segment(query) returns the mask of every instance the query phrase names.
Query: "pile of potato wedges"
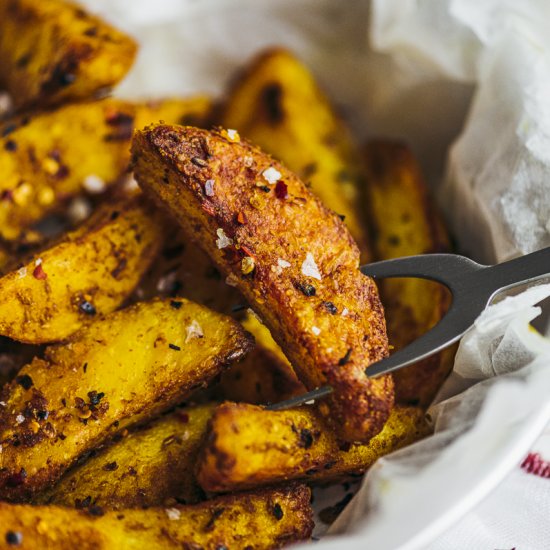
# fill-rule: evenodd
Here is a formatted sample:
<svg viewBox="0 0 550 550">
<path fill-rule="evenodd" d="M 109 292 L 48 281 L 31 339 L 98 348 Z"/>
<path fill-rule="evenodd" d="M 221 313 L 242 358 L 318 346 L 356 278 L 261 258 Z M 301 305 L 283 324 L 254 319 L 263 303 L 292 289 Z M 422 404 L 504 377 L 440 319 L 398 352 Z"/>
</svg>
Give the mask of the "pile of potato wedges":
<svg viewBox="0 0 550 550">
<path fill-rule="evenodd" d="M 424 413 L 451 368 L 452 352 L 437 355 L 391 376 L 369 378 L 367 367 L 430 329 L 446 311 L 449 299 L 443 288 L 424 280 L 384 280 L 379 287 L 357 269 L 368 261 L 447 250 L 450 243 L 408 146 L 380 139 L 359 147 L 308 69 L 289 51 L 274 48 L 259 55 L 234 79 L 223 98 L 183 97 L 137 101 L 110 97 L 110 92 L 131 68 L 137 49 L 135 40 L 67 0 L 0 0 L 0 88 L 11 96 L 13 107 L 0 122 L 0 548 L 57 549 L 110 548 L 270 549 L 310 539 L 312 531 L 311 487 L 339 483 L 363 474 L 380 457 L 430 434 Z M 328 384 L 333 394 L 312 404 L 275 411 L 264 407 Z"/>
</svg>

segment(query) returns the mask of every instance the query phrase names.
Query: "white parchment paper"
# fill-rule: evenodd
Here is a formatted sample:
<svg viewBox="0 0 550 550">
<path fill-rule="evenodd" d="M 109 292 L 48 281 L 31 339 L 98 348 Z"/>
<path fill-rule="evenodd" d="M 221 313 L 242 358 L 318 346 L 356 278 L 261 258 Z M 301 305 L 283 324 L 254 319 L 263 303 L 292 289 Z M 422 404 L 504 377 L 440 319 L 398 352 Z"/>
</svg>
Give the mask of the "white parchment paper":
<svg viewBox="0 0 550 550">
<path fill-rule="evenodd" d="M 200 92 L 220 94 L 233 72 L 257 52 L 268 45 L 284 45 L 294 50 L 310 67 L 341 108 L 359 137 L 375 134 L 407 139 L 418 155 L 462 250 L 482 262 L 500 261 L 550 245 L 550 32 L 550 4 L 544 0 L 375 0 L 289 0 L 85 0 L 89 8 L 103 14 L 136 36 L 142 46 L 136 66 L 116 93 L 123 96 L 153 97 Z M 440 402 L 430 410 L 437 431 L 433 437 L 380 460 L 367 475 L 358 494 L 317 547 L 396 549 L 423 548 L 482 499 L 520 462 L 550 418 L 550 342 L 530 328 L 529 323 L 541 312 L 535 305 L 550 294 L 550 287 L 544 285 L 492 306 L 462 341 L 453 374 L 439 395 Z"/>
</svg>

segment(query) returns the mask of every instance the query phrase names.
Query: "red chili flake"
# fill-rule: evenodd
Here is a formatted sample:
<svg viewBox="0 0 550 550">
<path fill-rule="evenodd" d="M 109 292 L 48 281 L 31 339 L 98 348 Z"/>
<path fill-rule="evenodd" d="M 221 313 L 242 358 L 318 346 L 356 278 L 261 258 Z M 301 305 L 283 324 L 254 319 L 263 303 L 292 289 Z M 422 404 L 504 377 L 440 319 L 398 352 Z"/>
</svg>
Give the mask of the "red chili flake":
<svg viewBox="0 0 550 550">
<path fill-rule="evenodd" d="M 277 182 L 275 186 L 275 193 L 276 197 L 283 200 L 288 198 L 288 186 L 281 180 L 277 181 Z"/>
<path fill-rule="evenodd" d="M 189 421 L 189 416 L 188 414 L 184 412 L 180 412 L 178 415 L 178 419 L 183 423 L 188 423 Z"/>
<path fill-rule="evenodd" d="M 44 280 L 47 278 L 47 274 L 45 273 L 43 269 L 42 264 L 38 264 L 33 271 L 33 275 L 36 279 L 40 280 Z"/>
<path fill-rule="evenodd" d="M 256 257 L 248 247 L 244 245 L 241 245 L 240 247 L 243 252 L 248 256 L 253 257 L 251 258 L 256 259 Z"/>
<path fill-rule="evenodd" d="M 237 214 L 237 222 L 242 225 L 244 225 L 247 223 L 247 219 L 244 213 L 242 211 Z"/>
</svg>

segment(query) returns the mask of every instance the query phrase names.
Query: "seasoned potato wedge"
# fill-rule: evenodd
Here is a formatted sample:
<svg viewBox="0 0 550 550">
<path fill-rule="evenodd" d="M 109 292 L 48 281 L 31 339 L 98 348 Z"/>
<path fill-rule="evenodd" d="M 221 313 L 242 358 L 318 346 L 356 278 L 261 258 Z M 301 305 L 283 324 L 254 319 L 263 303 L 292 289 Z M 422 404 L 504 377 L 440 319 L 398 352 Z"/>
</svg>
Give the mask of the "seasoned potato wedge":
<svg viewBox="0 0 550 550">
<path fill-rule="evenodd" d="M 441 219 L 429 196 L 418 165 L 410 150 L 403 143 L 384 141 L 373 141 L 366 146 L 365 155 L 368 178 L 366 188 L 369 217 L 373 230 L 373 251 L 377 260 L 382 260 L 411 255 L 449 251 L 449 241 Z M 450 305 L 450 295 L 444 286 L 427 280 L 408 278 L 398 279 L 388 279 L 381 282 L 381 292 L 386 312 L 390 342 L 396 349 L 400 349 L 422 335 L 439 321 Z M 450 348 L 415 365 L 394 372 L 396 399 L 402 403 L 428 406 L 451 369 L 455 348 Z"/>
<path fill-rule="evenodd" d="M 345 217 L 345 224 L 360 247 L 362 263 L 366 263 L 370 257 L 368 241 L 358 208 L 361 183 L 363 177 L 360 155 L 354 144 L 350 133 L 336 113 L 308 69 L 289 51 L 277 48 L 268 50 L 256 58 L 251 64 L 236 80 L 222 109 L 221 123 L 224 127 L 238 130 L 245 137 L 279 160 L 303 180 L 311 184 L 311 189 L 328 208 Z"/>
<path fill-rule="evenodd" d="M 0 0 L 0 87 L 9 91 L 16 106 L 21 107 L 52 105 L 64 101 L 88 98 L 111 87 L 121 80 L 132 65 L 137 47 L 131 38 L 100 19 L 87 13 L 75 3 L 63 0 Z"/>
<path fill-rule="evenodd" d="M 122 200 L 103 205 L 91 218 L 75 231 L 64 235 L 62 240 L 32 257 L 21 267 L 12 271 L 0 278 L 0 334 L 21 341 L 32 343 L 42 343 L 62 340 L 78 330 L 82 325 L 92 320 L 98 314 L 105 314 L 114 310 L 130 295 L 153 260 L 161 243 L 161 221 L 159 215 L 145 206 L 143 198 L 130 200 Z"/>
<path fill-rule="evenodd" d="M 362 474 L 380 457 L 417 440 L 428 434 L 428 428 L 421 408 L 399 407 L 394 408 L 383 430 L 367 444 L 341 444 L 335 432 L 328 427 L 326 423 L 313 407 L 307 406 L 279 411 L 269 411 L 253 405 L 226 402 L 218 407 L 209 423 L 208 435 L 199 460 L 197 477 L 204 490 L 215 492 L 224 492 L 299 479 L 317 483 L 330 481 L 355 474 Z"/>
<path fill-rule="evenodd" d="M 103 450 L 99 451 L 66 474 L 58 484 L 37 499 L 36 503 L 60 505 L 79 508 L 97 506 L 108 509 L 136 508 L 169 505 L 176 502 L 186 504 L 195 503 L 202 499 L 203 493 L 196 480 L 194 472 L 200 444 L 206 431 L 206 425 L 216 405 L 209 404 L 181 408 L 129 433 Z"/>
<path fill-rule="evenodd" d="M 217 391 L 216 398 L 248 403 L 259 404 L 275 403 L 305 393 L 307 390 L 297 377 L 286 357 L 271 336 L 268 329 L 254 315 L 248 314 L 242 322 L 245 329 L 253 335 L 257 344 L 252 352 L 247 355 L 243 361 L 234 364 L 221 375 L 220 382 L 215 388 Z"/>
<path fill-rule="evenodd" d="M 326 209 L 298 178 L 258 149 L 237 139 L 189 127 L 155 125 L 136 133 L 133 146 L 134 172 L 139 185 L 175 216 L 191 238 L 195 239 L 242 292 L 250 304 L 262 316 L 277 342 L 285 352 L 303 383 L 310 388 L 329 383 L 335 390 L 323 403 L 323 412 L 338 428 L 342 438 L 352 441 L 367 441 L 382 429 L 393 404 L 393 384 L 390 376 L 368 379 L 365 367 L 387 355 L 387 342 L 383 312 L 374 282 L 359 272 L 359 251 L 339 217 Z"/>
<path fill-rule="evenodd" d="M 192 391 L 209 383 L 228 362 L 240 358 L 250 347 L 251 339 L 236 321 L 182 299 L 141 303 L 99 319 L 72 336 L 66 343 L 48 347 L 45 353 L 45 360 L 37 359 L 20 370 L 16 379 L 2 390 L 0 412 L 0 494 L 3 499 L 19 500 L 32 496 L 55 482 L 81 455 L 92 450 L 127 427 L 155 416 L 185 399 Z"/>
<path fill-rule="evenodd" d="M 53 506 L 34 506 L 0 503 L 0 548 L 12 550 L 14 544 L 22 550 L 74 550 L 81 549 L 110 550 L 119 548 L 140 550 L 144 549 L 171 550 L 175 548 L 212 550 L 253 548 L 258 550 L 275 548 L 309 538 L 313 525 L 309 489 L 302 485 L 285 488 L 273 489 L 221 497 L 197 505 L 141 510 L 107 511 L 97 508 L 81 511 Z"/>
<path fill-rule="evenodd" d="M 63 207 L 72 196 L 85 192 L 98 194 L 115 182 L 126 172 L 129 159 L 129 147 L 133 129 L 161 120 L 176 123 L 184 122 L 199 125 L 204 121 L 210 106 L 209 100 L 203 97 L 152 102 L 133 102 L 116 99 L 109 99 L 65 106 L 53 111 L 22 116 L 5 122 L 0 129 L 0 236 L 6 240 L 23 239 L 33 224 L 49 213 L 56 211 Z"/>
</svg>

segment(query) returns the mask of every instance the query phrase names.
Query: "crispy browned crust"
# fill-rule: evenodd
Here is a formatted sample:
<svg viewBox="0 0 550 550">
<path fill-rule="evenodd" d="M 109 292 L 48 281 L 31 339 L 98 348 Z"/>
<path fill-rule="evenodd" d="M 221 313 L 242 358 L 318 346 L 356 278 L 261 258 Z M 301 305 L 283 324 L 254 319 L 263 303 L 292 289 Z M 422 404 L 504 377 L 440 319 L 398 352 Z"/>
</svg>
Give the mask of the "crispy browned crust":
<svg viewBox="0 0 550 550">
<path fill-rule="evenodd" d="M 359 251 L 339 217 L 327 210 L 296 176 L 255 147 L 245 142 L 232 141 L 218 132 L 212 133 L 194 128 L 163 125 L 153 125 L 135 135 L 133 147 L 133 168 L 139 185 L 174 215 L 191 238 L 204 248 L 221 270 L 230 276 L 252 306 L 262 317 L 305 385 L 312 388 L 329 383 L 335 391 L 322 405 L 323 414 L 336 426 L 341 437 L 353 441 L 367 441 L 382 429 L 393 404 L 393 385 L 391 377 L 368 379 L 365 373 L 366 366 L 388 355 L 383 311 L 374 282 L 359 272 Z M 321 280 L 314 277 L 303 266 L 309 254 L 317 265 Z M 270 167 L 280 172 L 279 183 L 270 186 L 263 174 Z M 233 245 L 220 249 L 215 242 L 222 233 L 233 240 Z M 214 179 L 214 196 L 206 195 L 205 183 Z M 255 269 L 247 275 L 245 267 L 252 262 Z M 289 263 L 290 267 L 280 267 L 279 259 Z"/>
<path fill-rule="evenodd" d="M 394 408 L 383 430 L 366 444 L 343 444 L 314 408 L 305 406 L 281 411 L 269 411 L 253 405 L 226 402 L 220 405 L 215 411 L 208 424 L 207 436 L 197 465 L 197 478 L 204 490 L 212 492 L 226 492 L 297 480 L 303 480 L 312 483 L 324 483 L 364 473 L 378 458 L 420 439 L 430 433 L 421 408 L 399 407 Z"/>
<path fill-rule="evenodd" d="M 0 86 L 10 92 L 17 107 L 52 105 L 63 101 L 86 98 L 112 87 L 123 77 L 132 65 L 137 49 L 136 43 L 128 36 L 97 17 L 90 15 L 75 3 L 62 0 L 0 0 Z"/>
<path fill-rule="evenodd" d="M 368 143 L 365 148 L 365 160 L 367 175 L 366 196 L 373 237 L 373 250 L 377 261 L 411 255 L 450 251 L 449 240 L 442 218 L 430 197 L 419 166 L 410 149 L 404 143 L 379 140 Z M 381 292 L 386 311 L 389 339 L 395 349 L 400 349 L 419 337 L 436 324 L 446 312 L 450 304 L 450 294 L 444 286 L 430 281 L 409 278 L 405 279 L 389 279 L 381 282 Z M 452 347 L 423 361 L 394 373 L 396 400 L 401 403 L 428 406 L 452 368 L 453 359 L 456 348 Z"/>
<path fill-rule="evenodd" d="M 206 97 L 196 97 L 148 102 L 134 102 L 114 98 L 66 105 L 50 111 L 27 113 L 0 123 L 0 236 L 8 241 L 37 239 L 37 233 L 31 227 L 45 216 L 54 212 L 64 213 L 67 205 L 76 195 L 88 193 L 86 182 L 91 178 L 104 183 L 106 189 L 126 175 L 130 154 L 130 143 L 133 129 L 162 120 L 168 123 L 190 123 L 201 126 L 204 122 L 211 103 Z"/>
<path fill-rule="evenodd" d="M 16 537 L 19 543 L 16 547 L 25 550 L 111 550 L 121 548 L 129 550 L 141 550 L 145 548 L 160 550 L 170 550 L 177 548 L 196 550 L 246 549 L 265 550 L 274 549 L 309 538 L 313 529 L 312 512 L 310 502 L 310 491 L 304 484 L 221 497 L 200 504 L 189 506 L 174 505 L 168 508 L 153 508 L 142 510 L 105 511 L 99 507 L 81 511 L 53 506 L 34 506 L 0 503 L 0 549 L 10 550 L 15 547 L 7 542 Z"/>
<path fill-rule="evenodd" d="M 66 343 L 46 348 L 45 360 L 36 359 L 21 369 L 14 381 L 4 387 L 0 395 L 0 494 L 4 500 L 23 501 L 53 484 L 80 457 L 130 426 L 154 417 L 176 405 L 197 389 L 206 386 L 229 363 L 242 357 L 251 346 L 251 338 L 237 322 L 184 299 L 171 300 L 167 299 L 137 304 L 97 320 L 73 335 Z M 195 322 L 202 330 L 203 337 L 191 330 Z"/>
</svg>

